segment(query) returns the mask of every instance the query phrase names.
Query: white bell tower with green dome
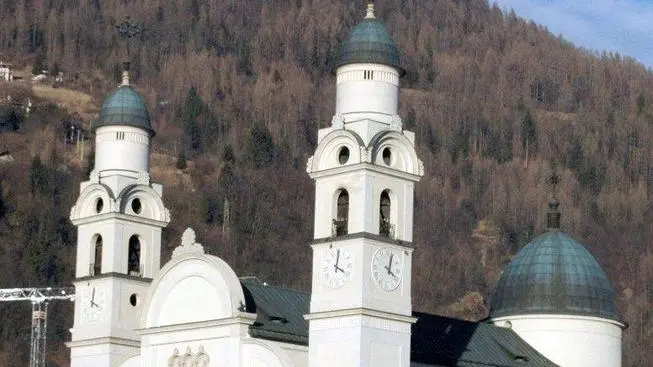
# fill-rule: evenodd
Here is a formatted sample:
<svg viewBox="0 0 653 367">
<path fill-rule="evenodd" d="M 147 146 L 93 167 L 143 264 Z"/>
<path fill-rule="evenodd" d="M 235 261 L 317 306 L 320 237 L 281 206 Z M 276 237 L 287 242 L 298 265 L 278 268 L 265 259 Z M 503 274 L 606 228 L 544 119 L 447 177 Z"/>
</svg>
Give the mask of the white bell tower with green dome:
<svg viewBox="0 0 653 367">
<path fill-rule="evenodd" d="M 374 5 L 370 3 L 364 18 L 354 29 L 343 46 L 335 67 L 337 79 L 336 110 L 331 127 L 318 130 L 318 147 L 307 163 L 307 170 L 316 185 L 312 280 L 312 290 L 309 314 L 305 316 L 309 323 L 309 367 L 341 366 L 409 366 L 411 325 L 416 321 L 412 316 L 411 283 L 414 184 L 423 176 L 423 167 L 414 150 L 414 133 L 404 130 L 398 114 L 399 78 L 404 74 L 397 47 L 385 27 L 376 19 Z"/>
<path fill-rule="evenodd" d="M 75 281 L 76 297 L 74 322 L 71 342 L 67 343 L 71 350 L 71 366 L 116 366 L 130 357 L 140 353 L 140 339 L 136 332 L 141 311 L 141 302 L 160 267 L 161 231 L 170 222 L 169 211 L 163 206 L 161 185 L 151 182 L 149 172 L 150 141 L 154 135 L 144 98 L 130 85 L 129 74 L 125 69 L 122 84 L 105 100 L 95 127 L 95 166 L 88 181 L 81 183 L 78 200 L 71 210 L 71 221 L 78 227 Z"/>
</svg>

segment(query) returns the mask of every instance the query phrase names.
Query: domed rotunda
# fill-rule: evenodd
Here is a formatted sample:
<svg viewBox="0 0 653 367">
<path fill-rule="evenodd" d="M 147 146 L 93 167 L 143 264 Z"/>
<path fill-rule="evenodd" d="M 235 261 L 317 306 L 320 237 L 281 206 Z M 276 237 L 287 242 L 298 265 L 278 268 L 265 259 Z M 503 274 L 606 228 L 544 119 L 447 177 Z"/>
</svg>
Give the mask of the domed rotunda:
<svg viewBox="0 0 653 367">
<path fill-rule="evenodd" d="M 584 246 L 560 230 L 560 219 L 559 204 L 554 198 L 549 204 L 547 219 L 548 231 L 535 238 L 517 253 L 503 273 L 497 285 L 491 305 L 490 320 L 497 325 L 511 328 L 538 351 L 560 366 L 621 366 L 621 336 L 624 325 L 617 317 L 614 304 L 614 291 L 606 275 L 597 261 Z"/>
</svg>

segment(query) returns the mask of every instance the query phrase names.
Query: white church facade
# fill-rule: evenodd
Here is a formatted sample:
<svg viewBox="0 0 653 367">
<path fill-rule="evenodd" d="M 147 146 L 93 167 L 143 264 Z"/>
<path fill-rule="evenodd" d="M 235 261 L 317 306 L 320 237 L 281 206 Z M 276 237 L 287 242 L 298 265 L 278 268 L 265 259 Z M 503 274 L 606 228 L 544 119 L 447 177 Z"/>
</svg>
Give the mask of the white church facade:
<svg viewBox="0 0 653 367">
<path fill-rule="evenodd" d="M 412 309 L 411 286 L 413 243 L 413 189 L 425 172 L 415 150 L 415 134 L 404 130 L 398 112 L 400 78 L 405 74 L 396 44 L 375 16 L 372 3 L 343 46 L 336 65 L 336 109 L 331 126 L 318 131 L 318 146 L 305 167 L 316 186 L 311 294 L 269 285 L 250 277 L 239 277 L 224 260 L 206 253 L 191 228 L 186 230 L 169 260 L 161 267 L 161 232 L 172 219 L 163 199 L 163 187 L 149 179 L 150 146 L 154 133 L 144 99 L 130 83 L 128 73 L 124 72 L 122 85 L 104 102 L 96 128 L 95 168 L 81 188 L 70 217 L 78 229 L 75 315 L 69 345 L 72 366 L 114 367 L 161 366 L 302 367 L 350 366 L 381 367 L 438 366 L 621 366 L 622 324 L 614 311 L 614 293 L 598 262 L 578 243 L 560 231 L 557 202 L 550 203 L 549 230 L 524 247 L 507 268 L 497 287 L 488 320 L 477 323 L 418 312 Z"/>
</svg>

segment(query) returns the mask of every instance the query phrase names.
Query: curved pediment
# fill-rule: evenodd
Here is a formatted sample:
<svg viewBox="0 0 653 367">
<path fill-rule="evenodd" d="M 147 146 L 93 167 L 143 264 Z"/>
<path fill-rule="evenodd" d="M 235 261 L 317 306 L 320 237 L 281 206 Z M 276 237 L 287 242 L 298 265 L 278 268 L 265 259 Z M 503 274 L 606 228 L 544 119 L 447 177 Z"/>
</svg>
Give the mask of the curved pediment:
<svg viewBox="0 0 653 367">
<path fill-rule="evenodd" d="M 423 164 L 418 158 L 413 143 L 402 133 L 395 131 L 383 131 L 374 136 L 370 142 L 368 149 L 370 152 L 372 163 L 379 166 L 384 166 L 415 175 L 419 176 L 423 176 Z"/>
<path fill-rule="evenodd" d="M 365 147 L 362 139 L 355 133 L 351 131 L 342 129 L 338 129 L 332 131 L 321 140 L 313 156 L 309 160 L 306 171 L 311 172 L 323 170 L 364 162 L 367 160 Z"/>
<path fill-rule="evenodd" d="M 143 327 L 149 328 L 231 318 L 237 316 L 244 307 L 245 299 L 241 285 L 236 275 L 229 265 L 220 258 L 204 254 L 202 246 L 194 241 L 194 234 L 191 229 L 184 232 L 184 244 L 175 250 L 172 260 L 165 265 L 153 282 L 147 297 L 141 322 Z"/>
<path fill-rule="evenodd" d="M 113 193 L 109 187 L 99 183 L 94 183 L 85 187 L 81 192 L 75 204 L 71 209 L 70 219 L 73 221 L 79 219 L 116 211 L 117 205 Z"/>
<path fill-rule="evenodd" d="M 151 187 L 144 185 L 132 185 L 125 188 L 118 196 L 117 203 L 120 213 L 141 217 L 167 223 L 170 221 L 168 209 L 164 205 L 160 195 Z"/>
</svg>

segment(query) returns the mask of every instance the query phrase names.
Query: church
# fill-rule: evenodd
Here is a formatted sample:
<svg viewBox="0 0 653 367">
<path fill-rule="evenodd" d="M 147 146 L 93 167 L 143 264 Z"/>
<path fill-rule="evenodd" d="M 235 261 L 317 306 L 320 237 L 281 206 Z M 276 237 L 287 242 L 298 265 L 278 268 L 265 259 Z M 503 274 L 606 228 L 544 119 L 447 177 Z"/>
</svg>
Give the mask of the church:
<svg viewBox="0 0 653 367">
<path fill-rule="evenodd" d="M 342 46 L 336 65 L 336 106 L 331 126 L 318 130 L 318 144 L 305 169 L 315 184 L 314 240 L 305 249 L 312 252 L 311 294 L 267 284 L 254 277 L 240 276 L 223 260 L 206 252 L 192 229 L 186 229 L 170 259 L 161 259 L 161 234 L 172 218 L 164 202 L 162 185 L 152 181 L 149 172 L 151 140 L 155 134 L 144 99 L 130 83 L 128 70 L 123 73 L 123 82 L 104 102 L 95 130 L 95 166 L 88 180 L 81 184 L 79 196 L 71 211 L 71 220 L 78 230 L 75 278 L 76 299 L 70 347 L 72 367 L 201 366 L 285 367 L 369 366 L 380 367 L 462 366 L 621 367 L 623 323 L 615 312 L 613 288 L 596 259 L 579 243 L 561 231 L 557 200 L 551 200 L 547 214 L 548 230 L 533 239 L 513 259 L 498 281 L 487 320 L 473 322 L 419 312 L 412 309 L 411 284 L 413 252 L 420 250 L 413 245 L 413 206 L 415 187 L 425 172 L 415 151 L 415 133 L 404 130 L 398 111 L 400 80 L 405 72 L 401 65 L 399 49 L 369 3 L 363 18 Z"/>
</svg>

